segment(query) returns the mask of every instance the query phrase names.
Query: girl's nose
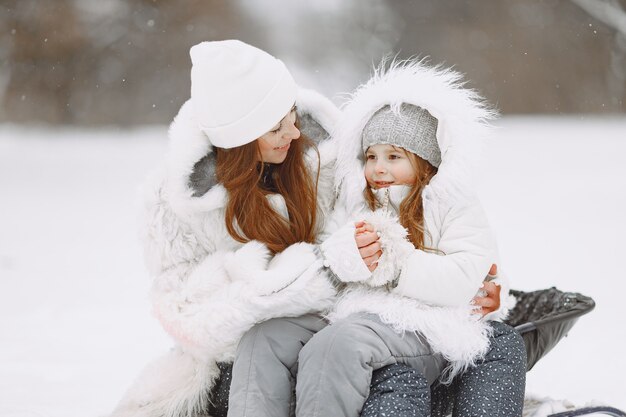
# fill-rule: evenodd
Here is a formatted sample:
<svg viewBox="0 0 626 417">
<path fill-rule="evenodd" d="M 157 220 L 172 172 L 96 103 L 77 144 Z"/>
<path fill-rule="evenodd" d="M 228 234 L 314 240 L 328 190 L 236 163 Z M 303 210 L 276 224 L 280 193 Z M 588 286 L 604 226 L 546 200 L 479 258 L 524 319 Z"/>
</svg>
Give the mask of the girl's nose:
<svg viewBox="0 0 626 417">
<path fill-rule="evenodd" d="M 375 166 L 375 171 L 378 173 L 382 173 L 386 172 L 386 168 L 384 164 L 380 162 L 377 162 Z"/>
</svg>

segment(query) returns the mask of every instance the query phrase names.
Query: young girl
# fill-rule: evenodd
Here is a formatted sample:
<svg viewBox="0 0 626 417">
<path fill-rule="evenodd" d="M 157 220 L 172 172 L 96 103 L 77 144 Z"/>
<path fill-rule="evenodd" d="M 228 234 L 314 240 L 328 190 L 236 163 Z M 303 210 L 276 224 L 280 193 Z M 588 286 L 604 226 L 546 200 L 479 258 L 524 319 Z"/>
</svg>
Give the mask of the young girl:
<svg viewBox="0 0 626 417">
<path fill-rule="evenodd" d="M 321 244 L 326 264 L 347 287 L 330 317 L 332 324 L 318 332 L 300 351 L 296 397 L 296 416 L 358 416 L 369 393 L 369 384 L 373 371 L 393 363 L 407 364 L 421 372 L 419 415 L 430 416 L 430 386 L 437 378 L 446 381 L 483 359 L 490 349 L 489 340 L 492 327 L 472 313 L 470 301 L 480 288 L 486 271 L 497 258 L 496 246 L 483 211 L 472 190 L 471 164 L 492 114 L 473 91 L 461 88 L 459 74 L 410 61 L 379 73 L 357 91 L 347 106 L 335 138 L 339 141 L 336 180 L 340 187 L 336 222 L 351 218 L 340 230 Z M 483 415 L 522 415 L 524 350 L 513 349 L 511 366 L 486 375 L 493 391 L 485 397 L 475 399 L 474 409 L 490 410 Z M 380 241 L 359 250 L 362 235 L 377 232 Z M 506 306 L 491 317 L 498 318 L 505 314 Z M 475 415 L 467 410 L 455 410 L 460 415 Z M 518 335 L 514 340 L 518 347 L 523 343 Z"/>
</svg>

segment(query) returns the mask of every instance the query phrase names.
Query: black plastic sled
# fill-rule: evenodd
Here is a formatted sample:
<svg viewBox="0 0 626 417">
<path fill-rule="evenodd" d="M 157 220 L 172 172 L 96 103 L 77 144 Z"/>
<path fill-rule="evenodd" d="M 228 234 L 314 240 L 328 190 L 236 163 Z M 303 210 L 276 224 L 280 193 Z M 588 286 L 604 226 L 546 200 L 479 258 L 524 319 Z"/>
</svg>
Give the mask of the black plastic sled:
<svg viewBox="0 0 626 417">
<path fill-rule="evenodd" d="M 573 417 L 595 415 L 603 415 L 617 417 L 626 417 L 626 413 L 618 409 L 610 407 L 586 407 L 578 409 L 549 415 L 548 417 Z"/>
<path fill-rule="evenodd" d="M 569 331 L 581 316 L 587 314 L 595 308 L 595 302 L 591 298 L 578 293 L 560 291 L 554 287 L 547 289 L 529 292 L 510 290 L 511 294 L 515 296 L 517 303 L 510 313 L 508 318 L 505 322 L 515 328 L 522 336 L 526 345 L 527 357 L 527 370 L 529 370 L 559 342 Z"/>
</svg>

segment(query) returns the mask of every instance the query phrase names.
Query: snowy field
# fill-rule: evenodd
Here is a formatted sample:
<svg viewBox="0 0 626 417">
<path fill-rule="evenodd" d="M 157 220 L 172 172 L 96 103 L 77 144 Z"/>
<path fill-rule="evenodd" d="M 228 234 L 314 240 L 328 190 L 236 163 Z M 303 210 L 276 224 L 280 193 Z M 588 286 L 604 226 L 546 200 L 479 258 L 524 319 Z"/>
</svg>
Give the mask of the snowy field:
<svg viewBox="0 0 626 417">
<path fill-rule="evenodd" d="M 0 417 L 94 417 L 108 414 L 144 364 L 167 349 L 171 342 L 150 315 L 147 294 L 149 285 L 137 236 L 138 189 L 143 179 L 163 158 L 166 147 L 166 128 L 92 130 L 0 127 Z M 503 264 L 517 289 L 530 290 L 554 286 L 592 296 L 598 304 L 595 311 L 581 319 L 568 336 L 528 374 L 527 392 L 582 404 L 594 400 L 626 410 L 625 357 L 626 327 L 622 322 L 626 312 L 626 276 L 622 262 L 626 255 L 626 118 L 536 118 L 504 118 L 491 146 L 482 189 L 483 200 L 499 240 Z"/>
</svg>

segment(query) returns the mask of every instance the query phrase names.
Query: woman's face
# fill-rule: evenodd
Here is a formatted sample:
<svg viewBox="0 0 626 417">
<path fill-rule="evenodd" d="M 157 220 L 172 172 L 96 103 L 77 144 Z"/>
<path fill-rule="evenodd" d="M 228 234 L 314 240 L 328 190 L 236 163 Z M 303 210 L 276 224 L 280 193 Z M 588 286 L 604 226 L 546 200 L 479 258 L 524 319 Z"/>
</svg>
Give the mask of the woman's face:
<svg viewBox="0 0 626 417">
<path fill-rule="evenodd" d="M 295 125 L 296 119 L 296 107 L 294 106 L 290 111 L 273 129 L 262 136 L 258 140 L 258 145 L 260 150 L 262 162 L 278 164 L 282 163 L 286 158 L 292 140 L 297 140 L 300 136 L 300 132 Z"/>
</svg>

